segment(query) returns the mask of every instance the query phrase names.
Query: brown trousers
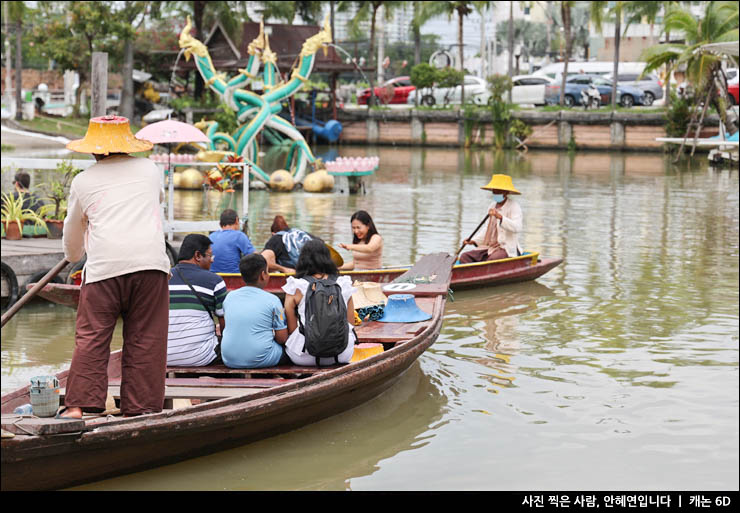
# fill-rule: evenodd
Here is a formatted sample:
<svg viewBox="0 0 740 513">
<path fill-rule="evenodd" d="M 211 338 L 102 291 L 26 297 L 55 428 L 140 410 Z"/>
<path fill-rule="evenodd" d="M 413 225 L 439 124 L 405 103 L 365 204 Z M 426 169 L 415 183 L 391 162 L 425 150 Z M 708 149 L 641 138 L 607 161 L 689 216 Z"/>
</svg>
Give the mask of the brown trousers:
<svg viewBox="0 0 740 513">
<path fill-rule="evenodd" d="M 123 340 L 121 370 L 121 398 L 120 409 L 124 415 L 135 415 L 162 411 L 164 403 L 169 305 L 168 274 L 159 271 L 145 270 L 83 285 L 81 289 L 77 314 L 75 347 L 66 387 L 65 406 L 80 407 L 83 411 L 94 412 L 104 411 L 108 388 L 107 370 L 112 336 L 119 316 L 123 317 Z"/>
<path fill-rule="evenodd" d="M 503 248 L 498 248 L 488 257 L 488 249 L 478 249 L 465 252 L 460 255 L 460 263 L 467 263 L 480 262 L 490 260 L 494 260 L 506 258 L 509 256 Z"/>
</svg>

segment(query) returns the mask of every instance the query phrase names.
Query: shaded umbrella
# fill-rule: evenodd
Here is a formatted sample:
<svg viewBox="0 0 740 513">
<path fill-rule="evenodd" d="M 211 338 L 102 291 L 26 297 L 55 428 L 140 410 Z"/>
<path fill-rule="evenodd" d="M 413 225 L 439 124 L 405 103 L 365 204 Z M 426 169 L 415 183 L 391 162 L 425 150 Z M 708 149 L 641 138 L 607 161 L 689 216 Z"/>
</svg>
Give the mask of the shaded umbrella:
<svg viewBox="0 0 740 513">
<path fill-rule="evenodd" d="M 158 144 L 163 144 L 167 146 L 168 150 L 168 173 L 170 172 L 171 146 L 174 143 L 208 142 L 211 140 L 201 130 L 189 124 L 174 120 L 169 119 L 150 124 L 138 131 L 135 135 L 136 138 Z"/>
</svg>

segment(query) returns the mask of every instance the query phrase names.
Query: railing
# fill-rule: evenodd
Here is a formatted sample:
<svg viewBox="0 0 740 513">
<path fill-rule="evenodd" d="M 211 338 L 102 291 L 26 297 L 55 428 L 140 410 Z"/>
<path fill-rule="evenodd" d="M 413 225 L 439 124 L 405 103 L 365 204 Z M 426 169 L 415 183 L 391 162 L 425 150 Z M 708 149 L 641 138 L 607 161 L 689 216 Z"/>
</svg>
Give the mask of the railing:
<svg viewBox="0 0 740 513">
<path fill-rule="evenodd" d="M 218 220 L 202 221 L 187 221 L 174 219 L 174 182 L 167 168 L 167 163 L 155 162 L 164 172 L 162 185 L 167 187 L 166 201 L 161 206 L 164 211 L 166 203 L 167 217 L 163 222 L 163 229 L 169 241 L 173 241 L 174 233 L 181 233 L 218 230 L 220 226 Z M 26 158 L 2 157 L 0 164 L 3 168 L 10 167 L 13 171 L 21 169 L 28 169 L 51 170 L 56 169 L 58 164 L 67 162 L 76 167 L 84 170 L 96 163 L 96 160 L 81 160 L 34 158 Z M 248 213 L 249 169 L 242 172 L 243 180 L 242 211 L 244 216 Z M 207 163 L 192 162 L 188 163 L 170 163 L 171 168 L 178 166 L 199 167 L 213 167 L 215 163 Z M 228 164 L 231 166 L 244 168 L 249 166 L 249 163 L 241 162 Z M 167 184 L 164 183 L 164 176 L 167 180 Z"/>
</svg>

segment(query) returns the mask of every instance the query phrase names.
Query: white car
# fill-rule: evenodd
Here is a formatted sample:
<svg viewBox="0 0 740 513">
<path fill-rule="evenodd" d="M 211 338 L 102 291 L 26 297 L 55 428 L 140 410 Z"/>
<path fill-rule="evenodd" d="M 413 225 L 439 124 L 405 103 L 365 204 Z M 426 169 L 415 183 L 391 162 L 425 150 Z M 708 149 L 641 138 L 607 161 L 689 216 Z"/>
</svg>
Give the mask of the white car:
<svg viewBox="0 0 740 513">
<path fill-rule="evenodd" d="M 422 89 L 419 104 L 427 106 L 457 104 L 461 104 L 462 86 L 457 86 L 453 88 L 442 88 L 436 87 Z M 467 75 L 464 80 L 465 98 L 466 102 L 472 102 L 478 105 L 483 105 L 487 104 L 490 94 L 486 80 L 475 76 Z M 416 96 L 419 91 L 415 90 L 410 92 L 407 100 L 407 104 L 414 105 Z"/>
<path fill-rule="evenodd" d="M 546 90 L 547 86 L 555 83 L 555 80 L 547 76 L 541 75 L 520 75 L 512 77 L 512 88 L 511 93 L 512 103 L 519 104 L 545 105 Z"/>
</svg>

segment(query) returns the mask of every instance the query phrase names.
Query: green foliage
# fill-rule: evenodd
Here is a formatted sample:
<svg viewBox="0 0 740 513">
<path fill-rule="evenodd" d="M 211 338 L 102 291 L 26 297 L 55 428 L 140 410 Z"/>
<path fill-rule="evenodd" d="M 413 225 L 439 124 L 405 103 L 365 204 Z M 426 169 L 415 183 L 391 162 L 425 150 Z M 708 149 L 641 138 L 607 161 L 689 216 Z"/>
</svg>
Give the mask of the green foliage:
<svg viewBox="0 0 740 513">
<path fill-rule="evenodd" d="M 12 192 L 2 192 L 2 209 L 0 209 L 0 221 L 6 226 L 10 223 L 17 223 L 19 230 L 23 231 L 23 225 L 25 221 L 33 221 L 36 227 L 46 228 L 46 224 L 39 214 L 28 208 L 23 208 L 24 194 L 19 194 L 15 197 Z"/>
<path fill-rule="evenodd" d="M 493 100 L 499 102 L 503 101 L 504 97 L 512 87 L 512 83 L 511 78 L 507 75 L 495 74 L 487 77 L 487 79 Z"/>
<path fill-rule="evenodd" d="M 665 116 L 666 121 L 665 129 L 667 137 L 683 137 L 689 124 L 690 119 L 695 101 L 693 97 L 680 97 L 671 90 L 671 99 L 670 106 L 666 109 Z"/>
<path fill-rule="evenodd" d="M 420 63 L 420 64 L 413 66 L 411 70 L 410 77 L 411 83 L 415 86 L 417 90 L 432 87 L 437 77 L 437 70 L 427 63 Z"/>
<path fill-rule="evenodd" d="M 511 78 L 506 75 L 493 75 L 487 78 L 491 93 L 491 97 L 489 101 L 494 132 L 494 144 L 497 149 L 505 148 L 510 132 L 511 110 L 511 105 L 506 102 L 505 97 L 512 86 Z"/>
<path fill-rule="evenodd" d="M 437 71 L 436 81 L 439 88 L 453 88 L 463 83 L 464 77 L 464 73 L 455 69 L 450 67 L 446 67 Z"/>
<path fill-rule="evenodd" d="M 53 179 L 46 183 L 39 185 L 46 194 L 45 198 L 50 202 L 42 207 L 40 214 L 44 218 L 60 220 L 64 219 L 66 215 L 66 202 L 69 192 L 69 188 L 74 177 L 82 171 L 74 166 L 68 161 L 62 161 L 55 167 L 55 174 L 61 177 L 58 179 Z"/>
<path fill-rule="evenodd" d="M 513 136 L 522 141 L 529 137 L 533 132 L 532 127 L 528 125 L 519 119 L 514 118 L 511 122 L 509 128 L 509 133 Z"/>
</svg>

